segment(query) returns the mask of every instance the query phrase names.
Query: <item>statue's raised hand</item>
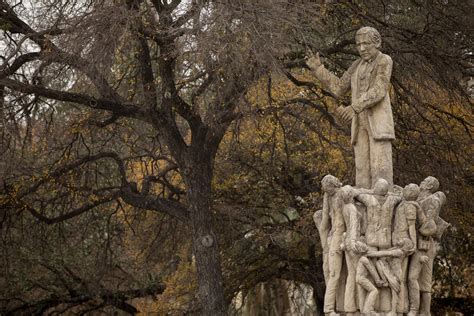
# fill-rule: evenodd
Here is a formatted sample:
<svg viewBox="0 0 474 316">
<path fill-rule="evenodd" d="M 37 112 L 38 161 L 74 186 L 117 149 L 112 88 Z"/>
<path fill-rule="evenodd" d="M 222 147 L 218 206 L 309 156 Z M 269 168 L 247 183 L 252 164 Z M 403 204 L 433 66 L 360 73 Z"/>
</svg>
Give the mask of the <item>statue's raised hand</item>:
<svg viewBox="0 0 474 316">
<path fill-rule="evenodd" d="M 316 69 L 322 65 L 320 64 L 322 64 L 320 59 L 319 52 L 315 54 L 314 54 L 311 52 L 309 52 L 307 58 L 306 63 L 310 69 Z"/>
</svg>

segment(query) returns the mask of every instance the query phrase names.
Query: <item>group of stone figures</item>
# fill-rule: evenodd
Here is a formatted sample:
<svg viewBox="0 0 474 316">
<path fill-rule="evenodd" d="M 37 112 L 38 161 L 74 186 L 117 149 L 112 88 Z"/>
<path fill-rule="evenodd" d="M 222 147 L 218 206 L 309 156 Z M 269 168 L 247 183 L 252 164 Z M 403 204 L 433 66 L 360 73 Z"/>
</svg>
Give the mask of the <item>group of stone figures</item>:
<svg viewBox="0 0 474 316">
<path fill-rule="evenodd" d="M 348 315 L 359 312 L 365 315 L 381 312 L 393 315 L 408 313 L 409 316 L 421 314 L 430 315 L 431 287 L 433 263 L 439 239 L 449 224 L 438 215 L 446 201 L 445 193 L 438 191 L 439 181 L 431 176 L 422 181 L 420 185 L 410 184 L 403 188 L 391 185 L 384 179 L 377 180 L 372 189 L 356 188 L 348 185 L 343 186 L 337 178 L 328 174 L 322 180 L 322 189 L 324 193 L 323 208 L 314 214 L 314 220 L 318 229 L 323 250 L 323 268 L 326 285 L 324 312 L 328 314 L 344 313 Z"/>
<path fill-rule="evenodd" d="M 342 311 L 346 314 L 361 313 L 367 315 L 378 313 L 392 315 L 408 313 L 409 316 L 430 315 L 432 269 L 438 241 L 449 224 L 438 216 L 446 200 L 445 193 L 437 191 L 440 185 L 435 177 L 427 177 L 420 185 L 410 184 L 403 188 L 393 185 L 392 142 L 396 137 L 390 99 L 390 84 L 393 62 L 390 57 L 380 51 L 382 39 L 378 31 L 372 27 L 363 27 L 355 33 L 356 48 L 360 55 L 342 76 L 338 77 L 325 68 L 318 54 L 309 54 L 306 64 L 324 88 L 338 98 L 342 98 L 351 90 L 351 105 L 336 108 L 336 114 L 343 123 L 351 123 L 351 143 L 354 150 L 355 172 L 355 187 L 343 186 L 339 180 L 330 174 L 322 179 L 322 189 L 324 193 L 323 209 L 315 213 L 314 219 L 319 232 L 323 250 L 323 267 L 326 286 L 324 313 L 331 315 Z"/>
</svg>

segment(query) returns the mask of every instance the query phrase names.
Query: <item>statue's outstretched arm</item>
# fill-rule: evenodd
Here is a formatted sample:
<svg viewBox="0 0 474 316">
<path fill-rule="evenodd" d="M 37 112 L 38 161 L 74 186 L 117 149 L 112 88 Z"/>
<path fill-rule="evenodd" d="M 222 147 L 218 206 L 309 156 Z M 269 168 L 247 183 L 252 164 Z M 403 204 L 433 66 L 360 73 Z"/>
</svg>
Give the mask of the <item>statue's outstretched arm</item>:
<svg viewBox="0 0 474 316">
<path fill-rule="evenodd" d="M 315 67 L 311 67 L 312 72 L 316 77 L 322 83 L 323 87 L 338 98 L 340 98 L 346 94 L 350 90 L 351 86 L 351 77 L 356 65 L 359 62 L 357 61 L 341 76 L 343 77 L 339 78 L 326 69 L 323 64 L 319 64 L 319 66 Z"/>
</svg>

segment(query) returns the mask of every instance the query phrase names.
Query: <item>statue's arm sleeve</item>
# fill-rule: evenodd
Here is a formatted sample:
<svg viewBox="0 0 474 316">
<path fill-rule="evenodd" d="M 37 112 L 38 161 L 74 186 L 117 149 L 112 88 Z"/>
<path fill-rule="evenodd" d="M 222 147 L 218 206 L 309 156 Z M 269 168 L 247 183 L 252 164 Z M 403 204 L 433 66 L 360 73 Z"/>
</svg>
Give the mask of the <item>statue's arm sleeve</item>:
<svg viewBox="0 0 474 316">
<path fill-rule="evenodd" d="M 421 206 L 417 210 L 417 216 L 416 214 L 417 222 L 418 222 L 420 226 L 424 225 L 428 220 L 426 215 Z"/>
<path fill-rule="evenodd" d="M 393 64 L 392 60 L 389 56 L 385 55 L 380 59 L 378 66 L 377 64 L 376 69 L 376 77 L 373 84 L 367 91 L 362 93 L 355 104 L 351 104 L 353 108 L 356 113 L 359 113 L 366 109 L 371 107 L 381 101 L 385 96 L 388 92 L 392 70 L 392 66 Z"/>
<path fill-rule="evenodd" d="M 336 96 L 336 97 L 341 98 L 344 94 L 348 92 L 351 86 L 351 77 L 354 70 L 356 62 L 354 62 L 350 68 L 343 74 L 341 78 L 339 78 L 326 69 L 322 63 L 320 66 L 312 70 L 317 79 L 322 83 L 323 87 Z"/>
<path fill-rule="evenodd" d="M 350 225 L 349 230 L 350 236 L 350 240 L 355 242 L 358 238 L 360 234 L 360 223 L 358 213 L 356 208 L 354 204 L 350 204 L 350 210 L 349 214 L 350 218 Z"/>
<path fill-rule="evenodd" d="M 410 239 L 413 243 L 413 248 L 415 249 L 417 248 L 416 227 L 416 222 L 417 210 L 418 208 L 414 205 L 409 205 L 407 208 L 406 212 L 406 216 L 408 227 L 408 231 Z"/>
<path fill-rule="evenodd" d="M 429 198 L 423 205 L 425 215 L 424 217 L 424 221 L 419 230 L 420 233 L 425 236 L 428 237 L 432 236 L 436 234 L 437 228 L 435 220 L 431 214 L 435 212 L 439 207 L 439 200 L 434 198 Z"/>
<path fill-rule="evenodd" d="M 327 194 L 328 193 L 325 193 L 323 199 L 323 204 L 322 217 L 320 226 L 320 230 L 323 231 L 329 231 L 330 226 L 329 211 L 329 198 Z"/>
<path fill-rule="evenodd" d="M 322 217 L 323 210 L 319 210 L 315 212 L 313 216 L 313 219 L 317 228 L 320 237 L 321 245 L 323 250 L 327 250 L 327 245 L 328 231 L 326 230 L 321 229 Z"/>
<path fill-rule="evenodd" d="M 366 206 L 370 206 L 373 202 L 372 196 L 371 194 L 363 193 L 362 194 L 358 194 L 355 198 Z"/>
</svg>

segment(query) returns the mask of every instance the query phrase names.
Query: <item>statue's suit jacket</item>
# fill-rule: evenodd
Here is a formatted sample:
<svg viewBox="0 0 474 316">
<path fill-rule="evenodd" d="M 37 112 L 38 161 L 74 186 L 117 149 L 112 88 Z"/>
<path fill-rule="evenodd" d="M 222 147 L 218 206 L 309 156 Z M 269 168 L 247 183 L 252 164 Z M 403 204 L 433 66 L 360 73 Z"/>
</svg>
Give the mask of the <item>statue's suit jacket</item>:
<svg viewBox="0 0 474 316">
<path fill-rule="evenodd" d="M 330 90 L 336 97 L 342 97 L 350 88 L 352 92 L 352 107 L 357 114 L 365 110 L 368 118 L 371 135 L 377 140 L 391 140 L 395 139 L 394 124 L 389 95 L 388 91 L 392 69 L 392 61 L 389 56 L 379 52 L 377 56 L 371 61 L 367 63 L 366 69 L 363 73 L 360 71 L 361 67 L 365 62 L 361 58 L 357 59 L 345 73 L 339 78 L 332 74 L 326 69 L 322 65 L 314 70 L 317 76 L 326 88 Z M 351 144 L 356 144 L 360 124 L 358 115 L 354 115 L 351 127 Z"/>
</svg>

